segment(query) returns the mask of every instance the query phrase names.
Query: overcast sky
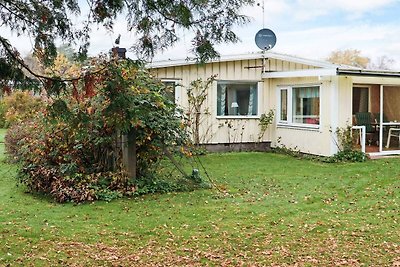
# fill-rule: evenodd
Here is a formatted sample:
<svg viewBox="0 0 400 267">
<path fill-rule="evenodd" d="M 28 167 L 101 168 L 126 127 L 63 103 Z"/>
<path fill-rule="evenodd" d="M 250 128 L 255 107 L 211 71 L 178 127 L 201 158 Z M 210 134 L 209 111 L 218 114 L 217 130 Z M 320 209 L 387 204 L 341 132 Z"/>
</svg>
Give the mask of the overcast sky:
<svg viewBox="0 0 400 267">
<path fill-rule="evenodd" d="M 326 59 L 331 51 L 349 49 L 349 48 L 361 50 L 363 55 L 368 56 L 373 60 L 380 56 L 386 55 L 396 60 L 394 67 L 400 69 L 400 0 L 395 0 L 264 0 L 264 27 L 273 30 L 277 37 L 277 44 L 271 51 L 315 59 Z M 219 47 L 219 53 L 224 54 L 236 54 L 259 51 L 254 41 L 255 35 L 259 29 L 263 28 L 263 14 L 261 5 L 245 9 L 243 13 L 254 18 L 247 26 L 236 29 L 242 42 L 232 45 L 224 45 Z M 190 38 L 186 38 L 186 42 L 181 43 L 174 48 L 158 56 L 158 58 L 170 58 L 183 57 L 182 52 L 190 48 Z"/>
<path fill-rule="evenodd" d="M 363 55 L 369 57 L 373 60 L 380 56 L 388 56 L 396 61 L 394 67 L 400 70 L 400 0 L 264 0 L 264 19 L 263 21 L 262 0 L 259 6 L 245 8 L 242 13 L 252 17 L 252 22 L 235 30 L 241 39 L 240 43 L 218 46 L 218 51 L 223 55 L 240 54 L 259 51 L 254 41 L 255 33 L 264 27 L 273 30 L 277 37 L 277 44 L 271 51 L 313 59 L 325 59 L 333 50 L 356 49 L 361 50 Z M 120 47 L 129 47 L 135 34 L 125 32 L 126 27 L 122 19 L 116 22 L 114 34 L 108 33 L 103 30 L 92 31 L 90 54 L 94 55 L 100 52 L 106 52 L 112 47 L 117 34 L 122 34 Z M 155 60 L 185 58 L 190 55 L 189 50 L 192 37 L 190 33 L 181 34 L 181 41 L 172 48 L 156 56 Z M 11 42 L 24 53 L 28 53 L 31 46 L 30 39 L 13 36 Z"/>
</svg>

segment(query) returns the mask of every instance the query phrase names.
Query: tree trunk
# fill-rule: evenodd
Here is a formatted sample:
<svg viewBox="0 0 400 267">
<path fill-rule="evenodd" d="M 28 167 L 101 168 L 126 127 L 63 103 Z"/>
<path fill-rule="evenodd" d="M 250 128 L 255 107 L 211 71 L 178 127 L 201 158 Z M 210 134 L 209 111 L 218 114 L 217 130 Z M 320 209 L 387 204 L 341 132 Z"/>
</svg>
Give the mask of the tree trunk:
<svg viewBox="0 0 400 267">
<path fill-rule="evenodd" d="M 136 178 L 137 167 L 136 146 L 136 133 L 134 129 L 131 129 L 128 133 L 128 134 L 122 136 L 122 141 L 123 145 L 122 147 L 123 163 L 129 176 L 132 180 Z"/>
</svg>

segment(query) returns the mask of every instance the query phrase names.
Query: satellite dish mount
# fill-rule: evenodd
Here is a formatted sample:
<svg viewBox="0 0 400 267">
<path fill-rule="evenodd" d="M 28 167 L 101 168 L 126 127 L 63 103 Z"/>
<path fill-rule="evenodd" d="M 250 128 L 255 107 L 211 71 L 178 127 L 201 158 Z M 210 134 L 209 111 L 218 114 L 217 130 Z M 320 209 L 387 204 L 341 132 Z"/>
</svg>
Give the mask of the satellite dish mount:
<svg viewBox="0 0 400 267">
<path fill-rule="evenodd" d="M 263 52 L 263 61 L 262 72 L 265 72 L 265 61 L 264 52 L 265 52 L 271 49 L 275 46 L 277 40 L 276 37 L 275 33 L 271 30 L 266 28 L 263 28 L 256 33 L 255 38 L 255 42 L 259 49 L 260 48 Z"/>
</svg>

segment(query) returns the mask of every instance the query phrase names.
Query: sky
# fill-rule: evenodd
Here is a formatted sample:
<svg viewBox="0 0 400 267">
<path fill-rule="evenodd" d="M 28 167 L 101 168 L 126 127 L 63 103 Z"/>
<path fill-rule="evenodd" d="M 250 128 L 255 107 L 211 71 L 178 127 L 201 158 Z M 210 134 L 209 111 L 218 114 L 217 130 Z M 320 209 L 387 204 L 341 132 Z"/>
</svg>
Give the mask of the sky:
<svg viewBox="0 0 400 267">
<path fill-rule="evenodd" d="M 331 52 L 336 50 L 355 49 L 360 50 L 362 55 L 369 57 L 373 61 L 382 56 L 386 56 L 396 61 L 392 67 L 400 71 L 400 0 L 263 0 L 259 0 L 259 5 L 243 8 L 242 14 L 249 16 L 251 20 L 249 24 L 233 29 L 242 41 L 238 43 L 219 45 L 217 49 L 221 55 L 233 55 L 259 51 L 254 40 L 255 35 L 261 28 L 268 28 L 275 32 L 277 39 L 277 43 L 271 51 L 312 59 L 323 60 L 327 58 Z M 129 47 L 134 37 L 133 33 L 126 32 L 126 26 L 121 16 L 115 24 L 114 33 L 109 33 L 102 29 L 94 29 L 91 35 L 91 45 L 89 53 L 94 55 L 100 52 L 107 52 L 113 45 L 118 34 L 122 34 L 120 47 Z M 166 51 L 158 53 L 154 60 L 175 59 L 181 59 L 190 56 L 191 33 L 187 32 L 181 34 L 179 43 Z M 32 44 L 30 39 L 11 35 L 10 39 L 13 45 L 17 47 L 23 54 L 29 52 Z M 127 56 L 134 57 L 129 52 Z"/>
</svg>

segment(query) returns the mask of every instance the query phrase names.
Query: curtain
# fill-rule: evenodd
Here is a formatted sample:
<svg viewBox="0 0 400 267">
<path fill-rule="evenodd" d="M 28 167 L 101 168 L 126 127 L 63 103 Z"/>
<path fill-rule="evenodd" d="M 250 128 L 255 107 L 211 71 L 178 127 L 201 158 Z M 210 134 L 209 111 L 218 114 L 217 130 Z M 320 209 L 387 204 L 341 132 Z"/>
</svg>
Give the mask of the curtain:
<svg viewBox="0 0 400 267">
<path fill-rule="evenodd" d="M 383 93 L 383 113 L 387 120 L 390 121 L 400 121 L 400 87 L 390 86 L 384 86 Z"/>
<path fill-rule="evenodd" d="M 360 100 L 359 107 L 358 111 L 361 112 L 368 112 L 368 88 L 363 88 L 365 89 L 360 90 Z"/>
<path fill-rule="evenodd" d="M 240 108 L 240 103 L 238 108 L 233 108 L 232 105 L 233 102 L 237 102 L 237 90 L 231 86 L 229 86 L 226 91 L 227 97 L 228 110 L 228 114 L 224 114 L 227 115 L 238 115 Z"/>
<path fill-rule="evenodd" d="M 292 117 L 293 122 L 312 124 L 318 124 L 319 118 L 318 119 L 319 113 L 319 87 L 297 87 L 292 90 L 293 94 L 292 99 L 292 108 L 293 112 Z"/>
<path fill-rule="evenodd" d="M 225 114 L 226 102 L 226 84 L 222 84 L 218 87 L 220 87 L 220 92 L 218 102 L 220 105 L 220 109 L 218 111 L 218 115 L 227 115 Z"/>
<path fill-rule="evenodd" d="M 255 103 L 257 103 L 257 89 L 255 85 L 251 85 L 250 88 L 249 101 L 248 110 L 248 114 L 246 115 L 254 115 L 257 113 L 253 111 L 256 107 Z"/>
<path fill-rule="evenodd" d="M 299 93 L 296 95 L 301 98 L 312 98 L 319 97 L 319 87 L 308 87 L 306 88 L 292 88 Z"/>
</svg>

